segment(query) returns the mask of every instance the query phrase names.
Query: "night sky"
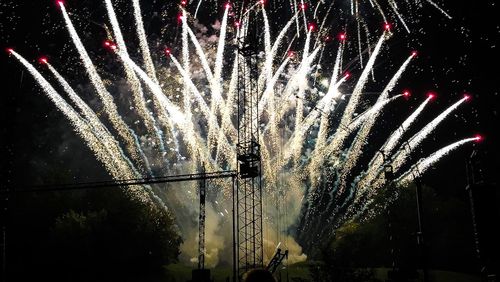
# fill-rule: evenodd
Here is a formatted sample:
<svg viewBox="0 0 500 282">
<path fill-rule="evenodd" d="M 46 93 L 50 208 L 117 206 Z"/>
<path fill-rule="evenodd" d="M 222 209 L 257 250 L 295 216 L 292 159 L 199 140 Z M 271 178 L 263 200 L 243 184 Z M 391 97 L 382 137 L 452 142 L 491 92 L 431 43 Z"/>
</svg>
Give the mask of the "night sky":
<svg viewBox="0 0 500 282">
<path fill-rule="evenodd" d="M 489 161 L 485 164 L 492 168 L 498 160 L 498 129 L 496 124 L 498 116 L 498 36 L 500 32 L 500 22 L 498 4 L 493 0 L 481 1 L 439 1 L 454 18 L 449 20 L 431 6 L 422 9 L 419 22 L 409 26 L 416 31 L 408 35 L 398 22 L 394 22 L 395 35 L 389 40 L 389 45 L 377 63 L 376 74 L 382 81 L 387 76 L 377 72 L 377 68 L 394 70 L 415 48 L 419 53 L 417 60 L 398 84 L 397 89 L 410 89 L 413 97 L 408 101 L 399 102 L 392 113 L 384 115 L 387 127 L 392 128 L 409 113 L 408 109 L 417 106 L 424 98 L 428 91 L 435 91 L 438 97 L 428 108 L 415 127 L 422 127 L 465 93 L 470 93 L 474 99 L 461 107 L 438 128 L 414 155 L 415 160 L 428 155 L 438 149 L 455 141 L 480 133 L 486 138 L 481 144 L 476 145 L 489 151 Z M 4 52 L 0 57 L 2 87 L 0 107 L 2 122 L 2 183 L 15 186 L 57 182 L 59 179 L 46 179 L 45 175 L 55 171 L 61 172 L 64 176 L 61 181 L 82 182 L 110 179 L 103 167 L 74 132 L 65 118 L 56 109 L 21 66 Z M 74 67 L 78 57 L 63 25 L 63 20 L 53 0 L 37 1 L 2 1 L 0 8 L 0 48 L 13 47 L 21 54 L 34 63 L 40 55 L 46 55 L 54 65 L 58 65 L 70 81 L 81 81 L 84 74 L 82 67 Z M 100 69 L 109 70 L 107 62 L 113 60 L 102 47 L 102 39 L 106 37 L 101 25 L 107 21 L 102 1 L 86 1 L 66 0 L 66 6 L 74 15 L 75 20 L 84 37 L 96 39 L 86 41 L 88 50 L 92 50 L 91 55 L 103 58 L 98 64 Z M 473 145 L 469 144 L 447 156 L 425 175 L 423 182 L 451 194 L 462 192 L 465 186 L 465 159 L 471 153 Z M 177 10 L 164 2 L 171 1 L 153 1 L 152 5 L 143 4 L 143 14 L 152 14 L 146 21 L 146 28 L 151 40 L 167 37 L 165 45 L 176 45 L 175 41 L 179 28 L 175 22 Z M 85 99 L 92 95 L 89 84 L 81 82 L 78 87 Z M 208 21 L 221 17 L 221 13 L 212 12 L 206 15 Z M 334 26 L 343 26 L 332 19 L 332 34 L 343 29 Z M 156 11 L 161 8 L 166 8 L 168 12 L 165 16 Z M 160 27 L 165 24 L 169 24 L 168 35 Z M 161 50 L 162 46 L 152 44 L 153 52 Z M 284 22 L 275 15 L 277 23 Z M 360 73 L 353 69 L 354 76 Z M 377 24 L 376 17 L 371 23 Z"/>
</svg>

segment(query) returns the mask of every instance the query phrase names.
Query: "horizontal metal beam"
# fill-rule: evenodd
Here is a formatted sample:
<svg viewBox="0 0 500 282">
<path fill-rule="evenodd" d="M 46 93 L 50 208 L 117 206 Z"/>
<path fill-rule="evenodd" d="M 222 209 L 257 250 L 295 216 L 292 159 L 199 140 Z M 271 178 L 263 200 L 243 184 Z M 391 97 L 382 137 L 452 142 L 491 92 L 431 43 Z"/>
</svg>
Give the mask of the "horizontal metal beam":
<svg viewBox="0 0 500 282">
<path fill-rule="evenodd" d="M 177 182 L 194 181 L 204 179 L 209 179 L 232 178 L 237 177 L 237 172 L 232 170 L 230 171 L 224 171 L 204 173 L 188 174 L 159 177 L 144 178 L 120 180 L 110 181 L 94 182 L 67 184 L 49 185 L 31 186 L 21 189 L 15 189 L 9 188 L 0 190 L 0 194 L 22 193 L 45 192 L 65 191 L 102 188 L 107 188 L 120 187 L 127 188 L 128 186 L 153 184 Z"/>
</svg>

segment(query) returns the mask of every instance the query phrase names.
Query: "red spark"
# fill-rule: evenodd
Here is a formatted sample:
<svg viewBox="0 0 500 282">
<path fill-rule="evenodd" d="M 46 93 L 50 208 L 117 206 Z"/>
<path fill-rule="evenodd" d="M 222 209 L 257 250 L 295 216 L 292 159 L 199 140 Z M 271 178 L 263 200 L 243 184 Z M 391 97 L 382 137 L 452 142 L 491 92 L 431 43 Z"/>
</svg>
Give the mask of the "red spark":
<svg viewBox="0 0 500 282">
<path fill-rule="evenodd" d="M 231 4 L 228 2 L 227 2 L 224 7 L 226 8 L 224 9 L 230 9 L 231 8 Z"/>
<path fill-rule="evenodd" d="M 466 100 L 470 100 L 471 98 L 472 97 L 468 94 L 464 94 L 464 99 Z"/>
<path fill-rule="evenodd" d="M 299 6 L 299 9 L 302 10 L 306 10 L 307 9 L 307 5 L 305 3 L 301 3 Z"/>
<path fill-rule="evenodd" d="M 477 134 L 474 136 L 475 142 L 480 142 L 485 138 L 479 134 Z"/>
<path fill-rule="evenodd" d="M 7 48 L 6 51 L 10 54 L 12 54 L 14 51 L 14 49 L 12 48 Z"/>
<path fill-rule="evenodd" d="M 418 54 L 419 53 L 415 50 L 413 51 L 412 51 L 411 55 L 412 57 L 416 57 Z"/>
<path fill-rule="evenodd" d="M 165 53 L 168 55 L 172 54 L 171 53 L 171 49 L 169 48 L 165 48 Z"/>
<path fill-rule="evenodd" d="M 65 6 L 64 5 L 64 1 L 60 0 L 56 2 L 58 3 L 57 4 L 61 7 Z"/>
<path fill-rule="evenodd" d="M 339 35 L 339 39 L 342 41 L 346 40 L 346 33 L 340 33 Z"/>
<path fill-rule="evenodd" d="M 316 27 L 314 23 L 310 23 L 308 26 L 309 31 L 314 31 Z"/>
<path fill-rule="evenodd" d="M 387 31 L 390 31 L 391 28 L 391 24 L 386 22 L 384 25 L 384 29 Z"/>
<path fill-rule="evenodd" d="M 261 5 L 265 5 L 265 0 L 259 0 L 259 2 Z"/>
<path fill-rule="evenodd" d="M 407 98 L 411 96 L 411 92 L 408 90 L 406 90 L 403 92 L 403 96 Z"/>
<path fill-rule="evenodd" d="M 234 24 L 235 27 L 238 28 L 239 28 L 241 24 L 240 21 L 235 21 Z"/>
<path fill-rule="evenodd" d="M 187 1 L 186 0 L 182 0 L 181 3 L 182 6 L 186 6 L 187 5 Z"/>
<path fill-rule="evenodd" d="M 350 77 L 351 76 L 349 72 L 347 72 L 344 74 L 344 78 L 346 79 Z"/>
<path fill-rule="evenodd" d="M 47 64 L 48 62 L 48 61 L 47 57 L 43 56 L 44 57 L 40 57 L 38 61 L 39 61 L 39 63 L 43 64 Z"/>
<path fill-rule="evenodd" d="M 287 53 L 288 58 L 294 58 L 296 54 L 295 51 L 290 51 L 292 50 L 288 51 L 288 55 Z"/>
<path fill-rule="evenodd" d="M 431 101 L 433 99 L 437 96 L 436 95 L 434 92 L 429 92 L 427 95 L 429 99 L 430 97 Z"/>
<path fill-rule="evenodd" d="M 116 50 L 117 49 L 117 45 L 113 42 L 109 40 L 105 40 L 103 44 L 106 47 L 104 48 L 108 48 L 112 50 Z"/>
</svg>

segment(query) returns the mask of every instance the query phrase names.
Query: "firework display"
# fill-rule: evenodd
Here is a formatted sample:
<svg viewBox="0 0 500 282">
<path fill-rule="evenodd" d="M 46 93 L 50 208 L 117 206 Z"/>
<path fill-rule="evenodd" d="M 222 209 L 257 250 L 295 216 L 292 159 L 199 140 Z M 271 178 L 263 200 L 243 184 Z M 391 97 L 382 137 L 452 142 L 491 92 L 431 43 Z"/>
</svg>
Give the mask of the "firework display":
<svg viewBox="0 0 500 282">
<path fill-rule="evenodd" d="M 405 55 L 392 55 L 400 67 L 393 68 L 380 91 L 375 93 L 366 91 L 377 71 L 377 64 L 395 33 L 389 19 L 397 19 L 407 33 L 412 32 L 412 22 L 400 11 L 429 4 L 447 18 L 452 17 L 434 1 L 405 1 L 349 0 L 338 4 L 333 1 L 279 1 L 291 14 L 279 27 L 270 21 L 269 6 L 275 5 L 262 0 L 254 3 L 248 9 L 255 11 L 261 26 L 258 81 L 259 99 L 257 114 L 262 158 L 265 256 L 268 261 L 278 243 L 290 250 L 288 264 L 305 260 L 313 242 L 325 239 L 348 220 L 368 218 L 378 211 L 371 208 L 372 200 L 388 182 L 383 173 L 384 166 L 390 165 L 396 175 L 394 182 L 401 186 L 409 185 L 415 178 L 452 151 L 471 142 L 480 141 L 480 136 L 468 137 L 445 147 L 418 161 L 412 160 L 411 155 L 439 126 L 444 120 L 471 98 L 467 95 L 451 105 L 421 129 L 412 127 L 435 97 L 430 93 L 414 110 L 409 109 L 402 123 L 378 135 L 385 140 L 381 147 L 367 146 L 384 113 L 391 110 L 391 106 L 408 98 L 411 92 L 399 90 L 398 82 L 418 56 L 416 51 L 408 49 Z M 79 58 L 81 77 L 89 82 L 92 101 L 63 76 L 64 71 L 45 57 L 40 58 L 38 66 L 30 62 L 15 50 L 10 48 L 6 51 L 29 72 L 46 95 L 71 124 L 76 132 L 111 176 L 118 180 L 179 174 L 196 173 L 202 162 L 208 171 L 236 170 L 238 64 L 245 64 L 245 60 L 238 60 L 237 41 L 250 29 L 248 11 L 240 11 L 237 3 L 200 0 L 178 2 L 178 44 L 149 40 L 145 27 L 147 20 L 139 0 L 131 0 L 129 12 L 133 19 L 133 33 L 123 32 L 123 26 L 131 24 L 119 21 L 114 1 L 104 0 L 107 38 L 102 38 L 103 45 L 116 68 L 116 74 L 108 75 L 85 45 L 87 33 L 75 23 L 72 8 L 62 1 L 56 2 L 68 35 Z M 128 190 L 131 196 L 172 211 L 184 240 L 182 257 L 186 261 L 196 261 L 196 220 L 197 204 L 196 184 L 177 185 L 168 191 L 157 185 L 138 187 Z M 207 266 L 215 266 L 221 260 L 230 258 L 230 237 L 231 183 L 221 180 L 210 184 L 216 187 L 207 198 Z M 346 42 L 352 39 L 343 31 L 335 41 L 328 35 L 328 19 L 340 11 L 354 19 L 356 37 L 350 46 Z M 223 10 L 221 18 L 211 27 L 215 34 L 207 35 L 198 18 L 210 5 Z M 126 101 L 130 107 L 120 105 L 123 101 L 112 87 L 117 81 L 130 94 Z M 368 10 L 383 19 L 384 25 L 376 29 L 368 26 Z M 353 52 L 358 57 L 360 72 L 347 72 Z M 161 55 L 154 54 L 151 44 L 165 46 Z"/>
</svg>

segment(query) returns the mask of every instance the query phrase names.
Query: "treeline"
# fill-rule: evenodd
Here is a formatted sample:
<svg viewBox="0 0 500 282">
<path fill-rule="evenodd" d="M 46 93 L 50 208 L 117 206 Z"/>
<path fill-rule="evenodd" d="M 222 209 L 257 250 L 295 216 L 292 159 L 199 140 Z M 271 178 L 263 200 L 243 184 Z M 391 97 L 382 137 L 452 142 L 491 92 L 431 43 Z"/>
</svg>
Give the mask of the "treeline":
<svg viewBox="0 0 500 282">
<path fill-rule="evenodd" d="M 162 209 L 152 207 L 127 196 L 121 188 L 73 191 L 69 192 L 44 192 L 24 194 L 15 194 L 9 198 L 6 250 L 7 281 L 160 281 L 165 272 L 163 266 L 177 261 L 181 239 L 175 227 L 172 214 Z"/>
<path fill-rule="evenodd" d="M 417 244 L 417 221 L 415 187 L 407 187 L 400 190 L 399 197 L 385 209 L 379 210 L 377 215 L 367 220 L 349 222 L 337 230 L 335 235 L 323 250 L 320 258 L 325 263 L 315 267 L 312 273 L 316 281 L 376 281 L 374 272 L 369 269 L 378 268 L 386 268 L 391 269 L 394 264 L 399 271 L 395 281 L 411 281 L 418 275 L 417 270 L 420 264 L 420 253 Z M 423 215 L 425 242 L 425 261 L 429 269 L 452 271 L 466 273 L 478 273 L 479 268 L 474 251 L 474 243 L 470 210 L 465 193 L 459 196 L 447 197 L 437 194 L 432 188 L 423 186 L 423 202 L 424 210 Z M 388 196 L 382 194 L 375 201 L 374 206 L 382 205 Z"/>
</svg>

